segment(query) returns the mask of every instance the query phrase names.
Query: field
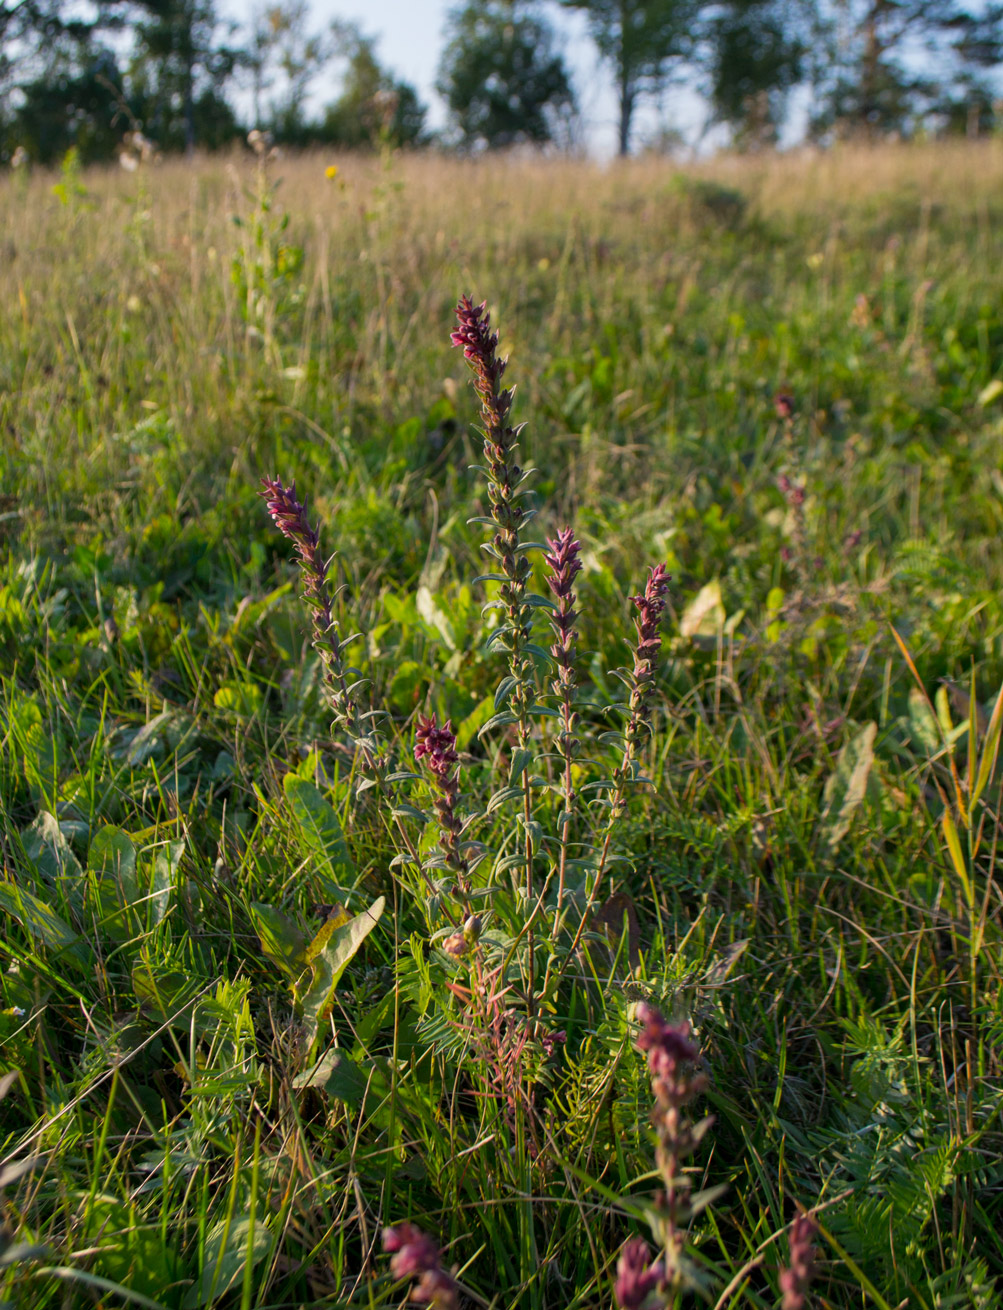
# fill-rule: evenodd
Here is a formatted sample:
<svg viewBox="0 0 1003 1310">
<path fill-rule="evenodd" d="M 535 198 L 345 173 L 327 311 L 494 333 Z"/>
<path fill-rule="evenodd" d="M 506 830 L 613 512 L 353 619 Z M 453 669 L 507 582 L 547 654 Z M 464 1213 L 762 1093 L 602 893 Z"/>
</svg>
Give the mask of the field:
<svg viewBox="0 0 1003 1310">
<path fill-rule="evenodd" d="M 425 1294 L 439 1306 L 578 1310 L 612 1306 L 622 1244 L 639 1235 L 664 1251 L 665 1270 L 620 1305 L 993 1307 L 1003 1303 L 1003 890 L 997 877 L 1003 628 L 1003 142 L 716 160 L 686 168 L 644 159 L 605 170 L 575 161 L 254 157 L 0 179 L 0 674 L 0 980 L 0 1301 L 16 1307 L 388 1307 Z M 471 372 L 450 340 L 459 295 L 487 301 L 507 366 L 535 518 L 521 544 L 573 527 L 578 549 L 576 733 L 564 732 L 551 591 L 543 551 L 483 553 L 501 474 L 487 490 Z M 295 554 L 259 495 L 264 476 L 295 482 L 330 562 L 330 612 L 346 645 L 314 644 Z M 647 1005 L 690 1027 L 699 1056 L 676 1072 L 673 1128 L 637 1042 Z M 672 574 L 651 683 L 634 643 L 635 596 L 659 562 Z M 790 1247 L 800 1212 L 814 1212 L 814 1262 Z M 440 1263 L 403 1228 L 383 1251 L 383 1228 L 408 1221 L 438 1244 Z M 425 721 L 455 728 L 459 771 Z"/>
</svg>

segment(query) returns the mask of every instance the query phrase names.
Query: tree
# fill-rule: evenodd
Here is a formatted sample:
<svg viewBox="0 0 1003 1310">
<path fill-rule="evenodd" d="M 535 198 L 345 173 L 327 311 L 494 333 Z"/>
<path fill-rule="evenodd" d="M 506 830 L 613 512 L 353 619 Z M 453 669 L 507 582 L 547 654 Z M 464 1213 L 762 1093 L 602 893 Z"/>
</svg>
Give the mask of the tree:
<svg viewBox="0 0 1003 1310">
<path fill-rule="evenodd" d="M 131 72 L 134 93 L 143 99 L 148 128 L 164 149 L 182 145 L 191 153 L 198 137 L 203 145 L 219 144 L 214 138 L 234 120 L 223 91 L 237 64 L 236 51 L 218 39 L 220 23 L 213 0 L 143 0 L 144 18 L 136 24 L 137 45 Z M 198 131 L 199 126 L 213 128 L 210 140 Z"/>
<path fill-rule="evenodd" d="M 30 158 L 40 163 L 51 164 L 62 158 L 71 147 L 75 147 L 82 163 L 109 158 L 120 141 L 124 129 L 118 120 L 118 109 L 112 88 L 121 81 L 113 53 L 97 47 L 80 59 L 52 61 L 42 74 L 19 88 L 18 104 L 8 123 L 9 149 L 19 146 L 26 150 Z"/>
<path fill-rule="evenodd" d="M 476 0 L 451 14 L 446 29 L 447 42 L 439 67 L 437 89 L 445 97 L 464 148 L 499 148 L 521 143 L 543 144 L 553 139 L 563 116 L 567 118 L 574 109 L 574 97 L 563 57 L 556 51 L 553 30 L 529 4 L 499 0 Z"/>
<path fill-rule="evenodd" d="M 775 144 L 790 90 L 802 79 L 805 45 L 798 14 L 787 0 L 726 0 L 712 15 L 707 27 L 706 58 L 710 97 L 715 120 L 730 125 L 737 145 L 754 148 Z"/>
<path fill-rule="evenodd" d="M 820 13 L 814 79 L 816 111 L 810 128 L 815 136 L 837 133 L 871 136 L 911 130 L 916 125 L 939 115 L 944 105 L 972 95 L 990 96 L 981 84 L 980 73 L 999 62 L 1003 46 L 1003 10 L 997 5 L 969 8 L 955 0 L 833 0 Z"/>
<path fill-rule="evenodd" d="M 566 6 L 586 12 L 589 29 L 601 57 L 613 68 L 619 112 L 618 151 L 621 156 L 628 155 L 633 117 L 640 98 L 647 94 L 656 94 L 664 87 L 672 66 L 685 60 L 694 51 L 699 0 L 561 0 Z"/>
<path fill-rule="evenodd" d="M 52 162 L 74 145 L 84 161 L 108 156 L 118 139 L 115 86 L 121 83 L 117 62 L 104 40 L 106 33 L 124 25 L 124 0 L 102 0 L 83 11 L 58 0 L 17 0 L 13 3 L 0 3 L 0 128 L 3 154 L 9 154 L 19 145 L 40 162 Z"/>
<path fill-rule="evenodd" d="M 397 79 L 379 64 L 375 51 L 376 39 L 363 35 L 355 23 L 334 22 L 332 31 L 338 54 L 348 62 L 340 96 L 326 111 L 321 130 L 325 139 L 348 148 L 368 147 L 382 140 L 393 146 L 411 146 L 419 144 L 423 138 L 426 110 L 413 87 Z"/>
</svg>

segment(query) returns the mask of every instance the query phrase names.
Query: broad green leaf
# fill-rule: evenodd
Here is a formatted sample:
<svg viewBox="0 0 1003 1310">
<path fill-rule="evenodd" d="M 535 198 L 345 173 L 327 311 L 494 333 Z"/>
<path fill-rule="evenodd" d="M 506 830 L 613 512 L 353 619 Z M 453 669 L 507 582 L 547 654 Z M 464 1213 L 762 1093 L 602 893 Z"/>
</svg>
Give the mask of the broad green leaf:
<svg viewBox="0 0 1003 1310">
<path fill-rule="evenodd" d="M 368 1068 L 362 1066 L 340 1050 L 328 1051 L 309 1069 L 294 1078 L 293 1086 L 300 1089 L 310 1087 L 322 1090 L 335 1099 L 354 1106 L 361 1105 L 374 1074 L 381 1091 L 386 1085 L 386 1078 L 375 1072 L 372 1066 Z"/>
<path fill-rule="evenodd" d="M 203 1271 L 199 1280 L 188 1292 L 184 1301 L 185 1310 L 193 1310 L 217 1303 L 242 1277 L 248 1258 L 253 1265 L 263 1259 L 270 1249 L 272 1240 L 265 1215 L 259 1214 L 255 1220 L 252 1240 L 250 1214 L 234 1217 L 229 1224 L 224 1220 L 215 1225 L 208 1234 L 205 1242 Z"/>
<path fill-rule="evenodd" d="M 871 721 L 850 741 L 844 745 L 837 759 L 835 770 L 826 783 L 824 794 L 826 804 L 822 817 L 822 824 L 826 834 L 826 844 L 831 852 L 835 851 L 850 827 L 852 820 L 866 793 L 868 779 L 873 763 L 877 725 Z"/>
<path fill-rule="evenodd" d="M 313 1052 L 321 1025 L 332 1004 L 334 993 L 345 969 L 379 919 L 385 904 L 385 898 L 380 897 L 372 906 L 335 931 L 331 936 L 327 944 L 313 962 L 311 982 L 302 997 L 303 1015 L 308 1035 L 309 1051 Z"/>
<path fill-rule="evenodd" d="M 95 1274 L 108 1280 L 107 1290 L 120 1286 L 143 1298 L 136 1303 L 149 1306 L 158 1304 L 154 1299 L 178 1278 L 178 1261 L 174 1246 L 164 1243 L 159 1224 L 140 1223 L 140 1212 L 112 1195 L 100 1194 L 92 1198 L 80 1193 L 82 1237 L 95 1250 L 88 1263 Z"/>
<path fill-rule="evenodd" d="M 214 706 L 219 709 L 233 712 L 244 717 L 254 717 L 260 713 L 263 703 L 263 692 L 256 684 L 231 681 L 221 685 L 214 695 Z"/>
<path fill-rule="evenodd" d="M 126 833 L 111 824 L 100 828 L 91 843 L 88 853 L 88 870 L 93 873 L 110 877 L 123 886 L 130 886 L 135 895 L 136 854 L 135 847 Z"/>
<path fill-rule="evenodd" d="M 941 748 L 941 737 L 937 720 L 924 693 L 914 686 L 908 693 L 908 717 L 910 732 L 914 740 L 928 756 L 934 756 Z"/>
<path fill-rule="evenodd" d="M 185 840 L 182 838 L 175 841 L 169 842 L 157 850 L 154 860 L 150 889 L 150 910 L 153 922 L 158 923 L 162 920 L 166 912 L 170 893 L 175 884 L 179 864 L 185 849 Z"/>
<path fill-rule="evenodd" d="M 81 866 L 73 853 L 57 819 L 50 813 L 42 811 L 28 828 L 21 833 L 26 855 L 42 879 L 51 886 L 59 888 L 68 903 L 78 909 L 82 904 L 83 882 Z"/>
<path fill-rule="evenodd" d="M 283 783 L 285 795 L 297 824 L 305 854 L 312 856 L 316 862 L 315 871 L 323 884 L 325 892 L 334 896 L 353 886 L 355 881 L 355 867 L 338 818 L 330 804 L 314 783 L 295 774 L 286 774 Z"/>
<path fill-rule="evenodd" d="M 142 928 L 135 908 L 139 897 L 136 879 L 136 854 L 134 845 L 128 836 L 117 827 L 108 824 L 97 832 L 88 851 L 88 869 L 94 912 L 104 931 L 117 940 L 125 940 L 135 935 Z"/>
<path fill-rule="evenodd" d="M 160 735 L 172 718 L 171 711 L 165 711 L 157 715 L 136 732 L 129 745 L 126 755 L 126 762 L 136 768 L 144 763 L 161 749 Z"/>
<path fill-rule="evenodd" d="M 179 970 L 167 968 L 143 957 L 133 968 L 131 978 L 133 991 L 137 999 L 159 1025 L 167 1023 L 186 1031 L 190 1025 L 189 1006 L 199 992 L 198 982 Z"/>
<path fill-rule="evenodd" d="M 0 884 L 0 909 L 5 910 L 21 923 L 26 930 L 41 941 L 51 950 L 63 952 L 80 967 L 88 967 L 91 961 L 90 952 L 78 934 L 74 932 L 56 912 L 43 902 L 16 884 L 4 882 Z"/>
<path fill-rule="evenodd" d="M 392 708 L 403 715 L 411 714 L 418 703 L 424 686 L 430 679 L 430 673 L 424 666 L 413 660 L 404 660 L 398 666 L 387 690 L 387 698 Z"/>
<path fill-rule="evenodd" d="M 331 908 L 324 923 L 306 948 L 305 957 L 307 963 L 312 963 L 327 945 L 334 932 L 351 921 L 351 915 L 344 907 L 335 903 Z"/>
<path fill-rule="evenodd" d="M 249 910 L 265 955 L 280 968 L 291 983 L 301 974 L 307 963 L 306 955 L 308 939 L 301 929 L 275 908 L 261 903 L 250 903 Z"/>
</svg>

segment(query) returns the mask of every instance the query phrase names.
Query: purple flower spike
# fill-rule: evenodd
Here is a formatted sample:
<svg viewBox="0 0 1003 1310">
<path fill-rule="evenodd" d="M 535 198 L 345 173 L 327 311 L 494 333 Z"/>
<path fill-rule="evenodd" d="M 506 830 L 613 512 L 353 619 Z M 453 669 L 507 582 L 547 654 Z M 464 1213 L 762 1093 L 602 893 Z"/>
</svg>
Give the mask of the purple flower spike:
<svg viewBox="0 0 1003 1310">
<path fill-rule="evenodd" d="M 385 1229 L 383 1235 L 384 1250 L 392 1254 L 390 1269 L 393 1276 L 398 1279 L 418 1277 L 419 1281 L 411 1290 L 410 1299 L 417 1303 L 426 1303 L 438 1310 L 456 1310 L 458 1299 L 456 1284 L 451 1275 L 441 1268 L 441 1257 L 437 1246 L 432 1239 L 414 1224 L 407 1222 Z"/>
<path fill-rule="evenodd" d="M 474 387 L 480 401 L 484 460 L 490 516 L 496 530 L 487 548 L 498 564 L 498 570 L 503 578 L 498 595 L 505 612 L 504 631 L 499 634 L 499 647 L 508 653 L 510 673 L 515 680 L 508 702 L 518 722 L 520 745 L 526 746 L 531 732 L 529 717 L 535 698 L 532 659 L 525 654 L 533 623 L 533 612 L 524 595 L 531 571 L 530 561 L 520 547 L 520 531 L 527 514 L 521 502 L 525 472 L 517 460 L 518 430 L 509 423 L 514 393 L 500 385 L 507 363 L 497 355 L 498 334 L 491 331 L 486 304 L 475 305 L 469 296 L 462 296 L 456 308 L 457 328 L 451 335 L 452 344 L 461 347 L 473 374 Z"/>
<path fill-rule="evenodd" d="M 556 642 L 550 648 L 555 664 L 552 688 L 559 705 L 560 725 L 555 744 L 563 763 L 564 811 L 567 817 L 561 831 L 557 900 L 558 915 L 563 904 L 568 853 L 568 827 L 574 802 L 573 765 L 578 743 L 574 735 L 577 719 L 573 706 L 576 683 L 575 670 L 575 626 L 577 618 L 574 582 L 581 570 L 580 545 L 569 526 L 558 532 L 555 538 L 548 540 L 548 551 L 544 557 L 548 570 L 548 583 L 556 599 L 556 606 L 549 616 Z"/>
<path fill-rule="evenodd" d="M 506 361 L 497 358 L 498 334 L 490 330 L 490 316 L 486 311 L 486 301 L 475 307 L 470 297 L 463 295 L 455 310 L 459 327 L 451 335 L 451 345 L 463 348 L 464 356 L 474 370 L 478 383 L 477 389 L 480 395 L 483 384 L 492 392 L 497 391 L 498 385 L 506 367 Z"/>
<path fill-rule="evenodd" d="M 654 1076 L 675 1078 L 682 1064 L 696 1062 L 700 1052 L 689 1036 L 689 1026 L 685 1023 L 674 1025 L 667 1021 L 656 1008 L 646 1003 L 637 1005 L 636 1014 L 644 1028 L 635 1042 L 639 1049 L 648 1053 L 649 1067 Z"/>
<path fill-rule="evenodd" d="M 314 644 L 324 664 L 325 680 L 336 712 L 342 722 L 351 721 L 353 708 L 348 690 L 340 642 L 333 614 L 328 573 L 328 563 L 321 553 L 319 533 L 309 522 L 305 503 L 297 499 L 295 483 L 286 488 L 279 478 L 266 478 L 262 479 L 262 495 L 269 513 L 281 533 L 294 544 L 299 558 L 304 584 L 304 595 L 313 610 Z"/>
<path fill-rule="evenodd" d="M 651 1262 L 651 1254 L 646 1242 L 641 1238 L 634 1238 L 625 1243 L 618 1262 L 615 1289 L 616 1301 L 622 1310 L 642 1310 L 651 1295 L 665 1279 L 665 1269 L 661 1262 Z"/>
<path fill-rule="evenodd" d="M 636 1040 L 637 1048 L 647 1053 L 653 1093 L 662 1111 L 672 1110 L 674 1132 L 681 1132 L 678 1122 L 678 1111 L 692 1100 L 705 1088 L 705 1077 L 692 1069 L 699 1058 L 699 1049 L 691 1038 L 689 1025 L 685 1022 L 674 1024 L 666 1020 L 657 1008 L 643 1002 L 636 1008 L 636 1015 L 643 1028 Z M 682 1135 L 676 1145 L 682 1145 Z"/>
<path fill-rule="evenodd" d="M 447 778 L 459 759 L 455 749 L 456 739 L 449 721 L 441 727 L 437 726 L 435 715 L 428 718 L 419 718 L 416 730 L 416 744 L 414 750 L 416 762 L 427 756 L 429 768 L 440 778 Z"/>
<path fill-rule="evenodd" d="M 460 891 L 464 893 L 469 889 L 469 863 L 458 847 L 463 825 L 456 811 L 459 798 L 456 767 L 458 762 L 456 739 L 449 722 L 439 727 L 434 715 L 427 718 L 419 717 L 416 729 L 415 761 L 425 761 L 433 776 L 436 818 L 440 829 L 439 845 L 445 855 L 446 863 L 457 875 Z"/>
<path fill-rule="evenodd" d="M 638 638 L 635 663 L 635 678 L 651 679 L 652 673 L 651 665 L 658 655 L 660 648 L 659 624 L 666 605 L 669 575 L 664 564 L 658 564 L 650 569 L 644 593 L 631 598 L 638 611 L 638 618 L 634 621 Z"/>
<path fill-rule="evenodd" d="M 804 1310 L 807 1304 L 807 1289 L 815 1271 L 814 1263 L 816 1252 L 813 1241 L 818 1229 L 816 1221 L 811 1214 L 801 1214 L 791 1224 L 789 1239 L 790 1253 L 790 1265 L 781 1271 L 779 1278 L 780 1287 L 783 1294 L 782 1310 Z"/>
</svg>

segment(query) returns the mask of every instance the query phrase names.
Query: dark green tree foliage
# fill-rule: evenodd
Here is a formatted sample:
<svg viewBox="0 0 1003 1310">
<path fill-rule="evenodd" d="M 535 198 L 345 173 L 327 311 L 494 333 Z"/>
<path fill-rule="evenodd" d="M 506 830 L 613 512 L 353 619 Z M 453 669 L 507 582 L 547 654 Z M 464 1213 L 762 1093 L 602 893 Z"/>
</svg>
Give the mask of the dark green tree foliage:
<svg viewBox="0 0 1003 1310">
<path fill-rule="evenodd" d="M 561 122 L 573 112 L 574 98 L 564 59 L 556 48 L 552 27 L 529 5 L 488 0 L 469 4 L 451 14 L 447 28 L 447 42 L 440 65 L 437 88 L 447 102 L 464 148 L 501 148 L 521 143 L 541 144 L 553 140 Z"/>
<path fill-rule="evenodd" d="M 104 159 L 112 154 L 127 126 L 120 123 L 118 106 L 111 88 L 120 83 L 121 78 L 113 53 L 99 48 L 82 60 L 62 60 L 62 67 L 52 66 L 20 90 L 18 107 L 7 125 L 4 155 L 8 156 L 20 145 L 33 160 L 47 165 L 58 160 L 74 145 L 83 163 Z"/>
<path fill-rule="evenodd" d="M 644 95 L 661 90 L 674 67 L 687 59 L 694 52 L 697 20 L 701 7 L 698 0 L 561 0 L 569 7 L 585 11 L 590 32 L 600 54 L 613 71 L 619 114 L 618 149 L 621 156 L 629 154 L 632 123 L 638 103 Z"/>
<path fill-rule="evenodd" d="M 412 85 L 396 79 L 381 66 L 375 52 L 375 39 L 364 35 L 352 23 L 335 23 L 333 31 L 338 53 L 348 61 L 341 94 L 326 110 L 320 132 L 325 140 L 349 148 L 364 148 L 383 142 L 396 146 L 412 146 L 422 143 L 426 111 Z"/>
<path fill-rule="evenodd" d="M 83 161 L 104 157 L 120 134 L 115 124 L 117 109 L 114 87 L 121 81 L 115 56 L 106 48 L 105 35 L 124 23 L 125 4 L 110 0 L 81 11 L 57 0 L 27 0 L 21 3 L 0 4 L 0 157 L 8 158 L 19 145 L 34 159 L 49 163 L 75 144 Z"/>
<path fill-rule="evenodd" d="M 790 90 L 801 79 L 806 44 L 792 6 L 782 0 L 728 0 L 711 18 L 708 27 L 707 57 L 708 89 L 715 119 L 731 126 L 736 145 L 753 148 L 775 144 Z"/>
<path fill-rule="evenodd" d="M 237 62 L 235 50 L 219 40 L 220 22 L 213 0 L 144 0 L 144 17 L 136 26 L 137 46 L 132 69 L 132 85 L 146 112 L 143 116 L 145 129 L 163 149 L 192 148 L 197 144 L 211 147 L 232 134 L 235 118 L 223 94 Z"/>
<path fill-rule="evenodd" d="M 813 75 L 816 109 L 811 125 L 815 136 L 832 134 L 878 136 L 894 132 L 906 134 L 931 121 L 935 125 L 952 106 L 964 115 L 966 102 L 991 99 L 985 74 L 1003 55 L 1003 10 L 998 5 L 971 7 L 953 0 L 851 0 L 819 11 Z"/>
</svg>

